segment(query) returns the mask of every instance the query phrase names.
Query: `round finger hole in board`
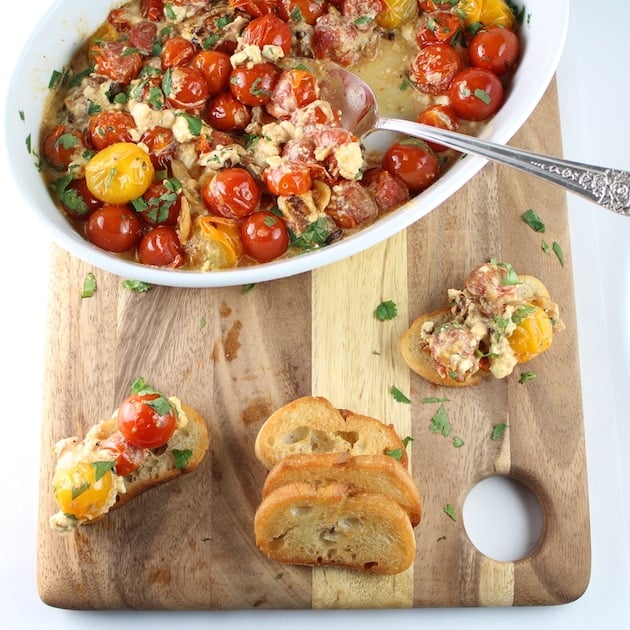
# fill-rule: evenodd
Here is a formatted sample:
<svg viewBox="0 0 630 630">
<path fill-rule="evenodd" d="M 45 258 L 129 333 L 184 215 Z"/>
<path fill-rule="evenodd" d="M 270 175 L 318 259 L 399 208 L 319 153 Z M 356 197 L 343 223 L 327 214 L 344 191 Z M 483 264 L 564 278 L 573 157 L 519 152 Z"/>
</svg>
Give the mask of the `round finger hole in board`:
<svg viewBox="0 0 630 630">
<path fill-rule="evenodd" d="M 544 519 L 542 509 L 536 496 L 523 484 L 504 476 L 494 476 L 483 480 L 473 487 L 465 501 L 463 511 L 463 520 L 466 533 L 475 547 L 486 556 L 496 561 L 515 561 L 526 557 L 536 545 L 542 532 Z"/>
</svg>

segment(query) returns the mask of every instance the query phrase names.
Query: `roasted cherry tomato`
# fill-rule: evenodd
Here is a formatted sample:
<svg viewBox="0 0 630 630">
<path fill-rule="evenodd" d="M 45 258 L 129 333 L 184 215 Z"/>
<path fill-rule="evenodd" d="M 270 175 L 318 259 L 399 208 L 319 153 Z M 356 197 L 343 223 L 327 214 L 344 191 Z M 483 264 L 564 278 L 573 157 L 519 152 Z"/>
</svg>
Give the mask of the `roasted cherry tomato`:
<svg viewBox="0 0 630 630">
<path fill-rule="evenodd" d="M 366 187 L 371 193 L 377 204 L 379 212 L 383 213 L 399 206 L 406 202 L 410 199 L 409 191 L 406 185 L 401 179 L 384 169 L 376 167 L 372 167 L 365 172 L 362 181 L 362 185 Z"/>
<path fill-rule="evenodd" d="M 458 131 L 459 123 L 455 112 L 449 106 L 440 104 L 433 105 L 424 110 L 417 116 L 416 121 L 423 124 L 451 131 Z M 437 143 L 427 141 L 427 143 L 434 151 L 439 152 L 446 150 L 446 147 Z"/>
<path fill-rule="evenodd" d="M 64 125 L 57 125 L 45 136 L 42 146 L 42 152 L 44 157 L 52 167 L 59 170 L 66 170 L 70 164 L 80 158 L 85 149 L 85 145 L 81 135 L 78 131 L 72 130 L 68 130 Z"/>
<path fill-rule="evenodd" d="M 223 131 L 237 131 L 245 129 L 251 120 L 251 111 L 249 107 L 240 101 L 229 91 L 225 91 L 215 96 L 209 101 L 207 109 L 207 119 L 213 128 Z"/>
<path fill-rule="evenodd" d="M 256 45 L 261 49 L 267 45 L 277 46 L 281 48 L 285 56 L 289 55 L 291 51 L 292 34 L 287 22 L 272 14 L 267 14 L 252 20 L 245 28 L 242 35 L 245 44 Z"/>
<path fill-rule="evenodd" d="M 120 41 L 99 41 L 92 49 L 91 53 L 93 57 L 96 72 L 106 76 L 118 83 L 127 85 L 138 76 L 143 64 L 143 59 L 141 54 L 129 46 L 127 42 L 118 40 Z"/>
<path fill-rule="evenodd" d="M 482 68 L 468 68 L 459 73 L 453 81 L 449 91 L 450 103 L 453 110 L 460 118 L 473 121 L 483 121 L 496 113 L 503 103 L 504 91 L 501 81 L 495 73 Z"/>
<path fill-rule="evenodd" d="M 433 12 L 439 10 L 446 10 L 452 7 L 454 3 L 452 0 L 444 2 L 437 2 L 433 0 L 418 0 L 418 6 L 421 11 L 426 12 Z"/>
<path fill-rule="evenodd" d="M 514 24 L 515 18 L 513 11 L 505 0 L 459 0 L 457 9 L 464 16 L 466 27 L 479 22 L 487 26 L 493 24 L 508 28 L 512 28 Z"/>
<path fill-rule="evenodd" d="M 238 221 L 212 215 L 199 217 L 197 222 L 199 238 L 193 240 L 193 246 L 190 254 L 193 261 L 198 268 L 209 269 L 230 268 L 235 266 L 243 252 L 243 247 L 240 235 Z"/>
<path fill-rule="evenodd" d="M 284 221 L 270 211 L 260 211 L 252 214 L 245 219 L 241 225 L 240 232 L 244 250 L 250 256 L 259 262 L 267 262 L 279 257 L 287 250 L 289 243 L 288 229 Z"/>
<path fill-rule="evenodd" d="M 457 14 L 443 11 L 423 15 L 420 20 L 415 35 L 416 42 L 422 47 L 438 44 L 452 44 L 462 32 L 464 28 L 463 20 Z"/>
<path fill-rule="evenodd" d="M 376 17 L 376 21 L 378 25 L 386 29 L 394 29 L 409 22 L 418 15 L 418 5 L 417 0 L 383 0 L 386 6 L 385 10 L 379 13 Z"/>
<path fill-rule="evenodd" d="M 435 180 L 439 173 L 439 161 L 434 153 L 423 140 L 409 139 L 396 142 L 389 147 L 384 156 L 382 165 L 385 169 L 402 180 L 407 186 L 411 193 L 418 193 L 424 190 Z"/>
<path fill-rule="evenodd" d="M 436 95 L 446 92 L 457 74 L 460 70 L 462 61 L 460 57 L 453 47 L 447 44 L 437 44 L 421 49 L 410 65 L 410 79 L 420 91 L 427 94 Z"/>
<path fill-rule="evenodd" d="M 130 113 L 119 111 L 102 111 L 92 116 L 89 121 L 88 126 L 89 135 L 92 145 L 97 151 L 118 142 L 130 142 L 132 139 L 132 131 L 136 129 L 135 121 Z"/>
<path fill-rule="evenodd" d="M 247 13 L 253 17 L 259 17 L 267 14 L 271 14 L 275 13 L 277 6 L 277 0 L 229 0 L 229 6 L 236 9 L 239 9 Z"/>
<path fill-rule="evenodd" d="M 469 44 L 469 56 L 472 65 L 490 70 L 498 75 L 506 74 L 514 69 L 519 55 L 519 43 L 518 38 L 514 32 L 508 29 L 496 26 L 491 26 L 477 32 Z"/>
<path fill-rule="evenodd" d="M 177 143 L 174 138 L 172 130 L 166 127 L 156 126 L 144 132 L 140 140 L 148 149 L 150 158 L 155 170 L 161 170 L 169 168 L 177 148 Z"/>
<path fill-rule="evenodd" d="M 161 225 L 152 229 L 142 237 L 138 246 L 138 257 L 141 264 L 163 267 L 177 268 L 183 265 L 185 261 L 185 256 L 177 231 L 172 227 Z"/>
<path fill-rule="evenodd" d="M 179 66 L 167 69 L 162 80 L 162 89 L 168 101 L 173 107 L 185 110 L 198 110 L 204 107 L 209 95 L 209 90 L 203 75 L 200 71 L 188 66 Z"/>
<path fill-rule="evenodd" d="M 292 20 L 296 22 L 303 21 L 307 24 L 314 25 L 316 20 L 326 11 L 328 4 L 326 0 L 280 0 L 277 10 L 280 17 L 286 21 Z"/>
<path fill-rule="evenodd" d="M 205 50 L 197 53 L 190 62 L 191 66 L 199 71 L 205 78 L 209 94 L 214 95 L 220 93 L 228 87 L 229 78 L 232 68 L 229 55 L 223 52 L 214 50 Z"/>
<path fill-rule="evenodd" d="M 210 210 L 216 215 L 231 219 L 244 218 L 256 210 L 260 200 L 261 192 L 257 183 L 248 171 L 239 167 L 222 169 L 213 177 L 204 183 L 201 190 L 203 199 Z"/>
<path fill-rule="evenodd" d="M 240 66 L 233 69 L 230 76 L 229 83 L 230 90 L 237 100 L 246 105 L 251 106 L 263 105 L 270 100 L 275 84 L 279 75 L 279 71 L 274 64 L 268 62 L 264 62 L 250 66 Z"/>
<path fill-rule="evenodd" d="M 101 449 L 110 451 L 115 458 L 114 470 L 118 476 L 126 476 L 135 472 L 148 456 L 147 449 L 137 447 L 128 443 L 120 432 L 116 432 L 101 442 Z"/>
<path fill-rule="evenodd" d="M 168 39 L 164 42 L 160 56 L 163 69 L 171 68 L 186 64 L 192 59 L 195 54 L 195 48 L 191 41 L 181 36 L 175 36 Z"/>
<path fill-rule="evenodd" d="M 181 209 L 181 184 L 175 179 L 171 179 L 152 183 L 142 197 L 133 201 L 134 208 L 149 225 L 155 226 L 159 225 L 176 226 Z"/>
<path fill-rule="evenodd" d="M 553 336 L 553 326 L 551 320 L 542 308 L 529 304 L 526 307 L 527 312 L 510 335 L 508 339 L 509 345 L 515 353 L 519 363 L 527 362 L 546 350 L 551 345 Z"/>
<path fill-rule="evenodd" d="M 177 426 L 177 412 L 173 406 L 167 398 L 158 393 L 143 393 L 131 395 L 122 402 L 118 410 L 118 426 L 119 430 L 128 443 L 141 448 L 158 448 L 166 444 L 172 436 Z"/>
<path fill-rule="evenodd" d="M 155 171 L 148 153 L 135 144 L 125 142 L 113 144 L 98 152 L 85 166 L 85 175 L 88 188 L 96 198 L 110 204 L 122 204 L 141 196 L 147 190 L 153 179 Z"/>
<path fill-rule="evenodd" d="M 155 22 L 156 22 L 163 18 L 164 10 L 164 0 L 141 0 L 140 5 L 141 16 Z"/>
<path fill-rule="evenodd" d="M 312 181 L 310 171 L 306 165 L 293 162 L 289 162 L 266 168 L 263 174 L 263 178 L 266 185 L 270 192 L 275 195 L 287 196 L 304 194 L 311 189 Z"/>
<path fill-rule="evenodd" d="M 101 207 L 104 203 L 92 195 L 88 188 L 84 178 L 75 179 L 68 183 L 63 190 L 57 189 L 59 199 L 69 217 L 76 220 L 85 221 L 93 211 Z"/>
<path fill-rule="evenodd" d="M 147 55 L 152 52 L 155 39 L 157 32 L 157 28 L 156 23 L 144 21 L 133 26 L 129 32 L 129 46 Z"/>
<path fill-rule="evenodd" d="M 105 513 L 114 502 L 117 493 L 112 470 L 102 466 L 108 462 L 87 462 L 79 461 L 68 467 L 57 467 L 53 477 L 53 493 L 61 511 L 65 514 L 81 520 L 91 520 Z"/>
<path fill-rule="evenodd" d="M 310 72 L 297 68 L 282 71 L 277 80 L 266 108 L 270 114 L 278 118 L 289 118 L 298 108 L 302 108 L 317 99 L 320 94 L 316 77 Z"/>
<path fill-rule="evenodd" d="M 104 205 L 90 215 L 86 224 L 86 234 L 89 240 L 100 248 L 110 252 L 122 253 L 131 250 L 139 241 L 142 231 L 142 224 L 135 212 L 126 206 L 116 205 Z"/>
</svg>

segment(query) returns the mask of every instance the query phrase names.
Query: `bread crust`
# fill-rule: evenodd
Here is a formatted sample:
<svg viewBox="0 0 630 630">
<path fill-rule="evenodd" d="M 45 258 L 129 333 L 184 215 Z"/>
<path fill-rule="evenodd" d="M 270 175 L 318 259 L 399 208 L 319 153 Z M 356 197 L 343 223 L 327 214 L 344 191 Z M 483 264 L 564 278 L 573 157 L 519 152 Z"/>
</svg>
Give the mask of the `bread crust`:
<svg viewBox="0 0 630 630">
<path fill-rule="evenodd" d="M 358 492 L 349 484 L 335 482 L 317 487 L 307 483 L 297 482 L 279 486 L 264 498 L 255 515 L 254 524 L 256 543 L 259 549 L 270 558 L 285 563 L 312 566 L 336 566 L 385 575 L 400 573 L 410 567 L 415 557 L 415 539 L 410 521 L 406 512 L 397 502 L 383 494 Z"/>
<path fill-rule="evenodd" d="M 269 470 L 288 454 L 322 452 L 337 452 L 353 454 L 386 454 L 393 451 L 401 451 L 401 464 L 407 466 L 408 460 L 405 448 L 394 427 L 374 418 L 357 414 L 351 411 L 336 409 L 325 397 L 307 396 L 295 400 L 276 410 L 265 422 L 259 431 L 255 443 L 255 452 L 257 459 Z"/>
<path fill-rule="evenodd" d="M 334 482 L 350 484 L 355 491 L 374 494 L 386 494 L 396 501 L 407 512 L 413 528 L 420 522 L 421 512 L 421 503 L 418 489 L 406 468 L 391 456 L 379 454 L 351 456 L 345 453 L 288 454 L 269 471 L 262 492 L 263 499 L 280 486 L 298 482 L 308 483 L 314 486 L 323 486 Z"/>
</svg>

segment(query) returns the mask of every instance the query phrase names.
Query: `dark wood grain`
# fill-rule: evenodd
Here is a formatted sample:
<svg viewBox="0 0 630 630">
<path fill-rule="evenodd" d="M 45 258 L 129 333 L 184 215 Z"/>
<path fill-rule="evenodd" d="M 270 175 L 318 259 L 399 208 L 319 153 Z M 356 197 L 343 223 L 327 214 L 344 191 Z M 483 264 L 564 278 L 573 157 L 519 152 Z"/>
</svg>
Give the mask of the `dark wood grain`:
<svg viewBox="0 0 630 630">
<path fill-rule="evenodd" d="M 452 198 L 402 234 L 373 249 L 323 270 L 261 285 L 246 293 L 240 288 L 193 290 L 158 287 L 143 295 L 123 289 L 120 281 L 55 249 L 51 273 L 48 348 L 44 398 L 38 568 L 40 596 L 47 604 L 66 608 L 221 609 L 340 607 L 541 605 L 572 601 L 586 589 L 590 571 L 589 521 L 578 356 L 566 199 L 561 191 L 505 168 L 489 165 Z M 411 467 L 423 499 L 423 519 L 416 531 L 418 550 L 414 567 L 407 574 L 382 580 L 342 571 L 319 571 L 276 564 L 264 558 L 254 547 L 252 522 L 266 472 L 254 457 L 253 444 L 257 431 L 271 411 L 294 398 L 311 393 L 328 396 L 333 403 L 395 423 L 400 432 L 412 436 Z M 116 407 L 137 375 L 199 410 L 208 422 L 212 448 L 197 472 L 145 494 L 97 523 L 62 539 L 51 532 L 46 520 L 56 510 L 49 486 L 55 461 L 50 450 L 57 439 L 84 431 Z M 466 390 L 442 390 L 409 373 L 398 352 L 399 334 L 415 316 L 443 304 L 448 287 L 459 287 L 470 269 L 489 256 L 509 261 L 520 271 L 545 280 L 568 328 L 555 338 L 552 349 L 530 365 L 538 378 L 524 385 L 514 377 Z M 545 515 L 544 533 L 531 555 L 516 562 L 496 562 L 483 556 L 470 544 L 461 519 L 464 498 L 480 479 L 502 473 L 527 485 L 537 495 Z M 561 155 L 555 85 L 513 142 L 521 147 Z M 466 444 L 461 448 L 427 430 L 435 405 L 422 404 L 424 396 L 447 396 L 450 423 Z M 398 302 L 399 318 L 384 325 L 370 315 L 380 298 Z M 533 232 L 519 218 L 528 207 L 538 210 L 548 227 L 545 236 Z M 93 298 L 80 299 L 83 280 L 90 270 L 96 274 L 99 289 Z M 563 245 L 565 265 L 540 250 L 541 238 Z M 396 403 L 388 392 L 392 384 L 411 394 L 412 405 Z M 501 440 L 490 440 L 491 428 L 502 421 L 509 426 Z M 443 506 L 453 504 L 458 520 L 447 518 Z"/>
</svg>

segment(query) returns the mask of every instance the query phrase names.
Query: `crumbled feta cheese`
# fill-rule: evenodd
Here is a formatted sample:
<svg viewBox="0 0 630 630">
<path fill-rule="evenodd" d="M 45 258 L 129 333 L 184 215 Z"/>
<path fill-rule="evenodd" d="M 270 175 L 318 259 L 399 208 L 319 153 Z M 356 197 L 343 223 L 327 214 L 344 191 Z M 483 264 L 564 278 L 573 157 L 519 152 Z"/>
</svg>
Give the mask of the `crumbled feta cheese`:
<svg viewBox="0 0 630 630">
<path fill-rule="evenodd" d="M 128 106 L 137 128 L 138 133 L 142 134 L 149 129 L 159 126 L 168 128 L 172 128 L 176 121 L 176 117 L 173 111 L 169 110 L 154 110 L 146 103 L 134 101 L 130 101 Z"/>
<path fill-rule="evenodd" d="M 349 180 L 353 180 L 360 176 L 364 163 L 363 156 L 360 144 L 356 142 L 341 145 L 335 149 L 333 153 L 338 165 L 340 176 Z"/>
</svg>

